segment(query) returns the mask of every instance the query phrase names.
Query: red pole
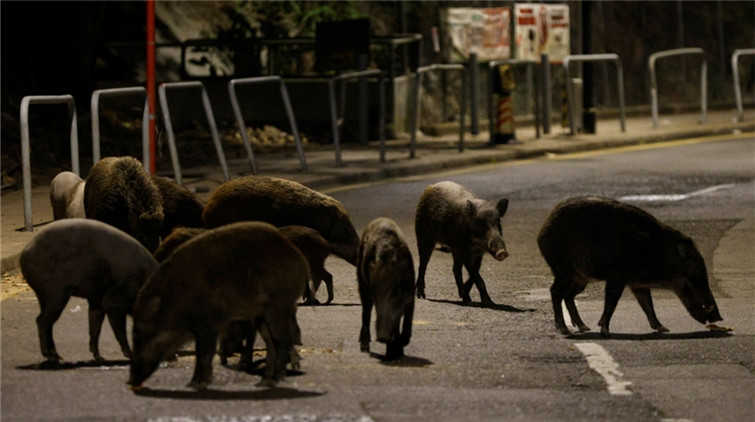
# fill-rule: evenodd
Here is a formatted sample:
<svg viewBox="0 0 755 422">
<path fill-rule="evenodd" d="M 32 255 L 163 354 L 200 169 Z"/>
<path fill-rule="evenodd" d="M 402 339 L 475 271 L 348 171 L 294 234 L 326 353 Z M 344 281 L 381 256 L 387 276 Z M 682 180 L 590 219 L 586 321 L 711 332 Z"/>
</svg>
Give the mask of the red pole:
<svg viewBox="0 0 755 422">
<path fill-rule="evenodd" d="M 146 64 L 146 72 L 147 78 L 146 85 L 148 99 L 149 115 L 150 158 L 150 172 L 154 174 L 156 171 L 156 127 L 155 114 L 156 110 L 155 91 L 156 84 L 155 77 L 155 0 L 146 0 L 146 35 L 147 39 Z"/>
</svg>

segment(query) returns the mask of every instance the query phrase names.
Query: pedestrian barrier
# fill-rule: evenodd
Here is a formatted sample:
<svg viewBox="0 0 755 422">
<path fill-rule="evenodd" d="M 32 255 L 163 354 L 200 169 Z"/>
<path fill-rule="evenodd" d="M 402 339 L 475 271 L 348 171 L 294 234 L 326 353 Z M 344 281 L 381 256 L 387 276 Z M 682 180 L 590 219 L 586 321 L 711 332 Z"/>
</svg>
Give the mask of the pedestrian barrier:
<svg viewBox="0 0 755 422">
<path fill-rule="evenodd" d="M 493 97 L 495 89 L 493 85 L 494 75 L 499 66 L 507 65 L 510 66 L 526 66 L 530 69 L 534 69 L 536 64 L 535 60 L 521 59 L 502 59 L 488 62 L 488 96 L 487 100 L 490 140 L 490 144 L 494 144 L 494 139 L 495 129 L 498 119 L 496 118 L 497 114 L 494 108 L 494 101 Z M 536 134 L 536 138 L 540 138 L 540 130 L 539 111 L 540 107 L 538 94 L 539 90 L 537 79 L 535 77 L 535 89 L 531 91 L 534 98 L 535 109 L 534 113 Z"/>
<path fill-rule="evenodd" d="M 735 96 L 737 111 L 737 121 L 742 122 L 744 119 L 743 102 L 740 84 L 739 69 L 739 57 L 746 55 L 755 55 L 755 48 L 751 49 L 738 49 L 734 51 L 731 58 L 734 87 Z"/>
<path fill-rule="evenodd" d="M 231 103 L 238 126 L 246 149 L 253 174 L 257 174 L 257 170 L 254 155 L 239 104 L 237 98 L 236 87 L 244 85 L 256 85 L 266 83 L 278 83 L 280 87 L 280 92 L 295 141 L 300 163 L 300 169 L 307 172 L 307 166 L 301 141 L 293 111 L 285 84 L 280 76 L 264 76 L 262 77 L 255 77 L 232 79 L 228 84 L 228 90 Z"/>
<path fill-rule="evenodd" d="M 576 111 L 574 94 L 572 88 L 569 65 L 574 62 L 605 62 L 607 61 L 614 62 L 616 66 L 616 72 L 618 96 L 620 111 L 620 126 L 622 132 L 626 132 L 624 93 L 623 75 L 621 59 L 617 54 L 611 53 L 606 54 L 574 55 L 567 56 L 563 59 L 562 64 L 565 72 L 567 97 L 570 111 L 569 114 L 570 134 L 574 135 L 577 133 L 574 115 Z"/>
<path fill-rule="evenodd" d="M 346 95 L 346 87 L 345 80 L 375 76 L 379 76 L 379 126 L 380 148 L 380 163 L 385 162 L 385 81 L 384 72 L 378 69 L 359 71 L 335 76 L 329 79 L 328 83 L 329 97 L 329 102 L 335 152 L 335 159 L 336 167 L 342 167 L 340 144 L 340 135 L 339 130 L 342 119 L 345 113 Z M 338 111 L 338 102 L 336 99 L 336 85 L 340 82 L 341 87 L 340 96 L 340 114 Z M 360 102 L 366 102 L 367 98 L 360 98 Z"/>
<path fill-rule="evenodd" d="M 78 143 L 77 115 L 74 97 L 70 95 L 56 95 L 54 96 L 26 96 L 22 99 L 20 109 L 21 141 L 22 164 L 23 186 L 25 231 L 33 231 L 33 224 L 31 202 L 31 175 L 30 158 L 29 125 L 29 106 L 32 104 L 67 104 L 70 121 L 71 170 L 76 174 L 80 175 Z"/>
<path fill-rule="evenodd" d="M 707 122 L 707 63 L 704 56 L 704 50 L 700 48 L 680 48 L 678 49 L 667 50 L 654 53 L 649 56 L 648 63 L 651 81 L 651 104 L 653 124 L 654 129 L 658 127 L 658 90 L 655 66 L 656 61 L 662 58 L 684 55 L 702 55 L 701 68 L 701 79 L 700 83 L 701 99 L 701 123 Z"/>
<path fill-rule="evenodd" d="M 230 179 L 225 157 L 220 140 L 211 105 L 207 92 L 203 84 L 198 81 L 191 81 L 187 82 L 173 82 L 160 84 L 158 88 L 158 93 L 166 129 L 175 179 L 178 184 L 182 184 L 182 173 L 175 143 L 175 137 L 172 125 L 166 93 L 167 89 L 175 90 L 188 88 L 191 89 L 200 88 L 202 100 L 206 116 L 220 164 L 226 181 Z"/>
<path fill-rule="evenodd" d="M 419 127 L 420 107 L 421 102 L 420 100 L 422 81 L 425 73 L 438 70 L 445 71 L 460 71 L 462 81 L 461 92 L 459 135 L 460 139 L 458 148 L 461 153 L 464 149 L 464 125 L 466 110 L 466 101 L 467 81 L 466 72 L 464 66 L 460 64 L 434 64 L 427 66 L 419 67 L 416 71 L 413 98 L 413 111 L 410 128 L 411 132 L 410 153 L 410 158 L 415 158 L 416 142 L 416 133 Z"/>
<path fill-rule="evenodd" d="M 92 135 L 93 157 L 93 165 L 101 160 L 100 137 L 99 104 L 100 98 L 121 96 L 140 95 L 144 95 L 144 102 L 142 118 L 142 160 L 145 171 L 150 172 L 150 150 L 149 127 L 149 114 L 148 99 L 146 89 L 142 87 L 128 87 L 124 88 L 104 89 L 94 91 L 91 98 L 91 117 Z"/>
</svg>

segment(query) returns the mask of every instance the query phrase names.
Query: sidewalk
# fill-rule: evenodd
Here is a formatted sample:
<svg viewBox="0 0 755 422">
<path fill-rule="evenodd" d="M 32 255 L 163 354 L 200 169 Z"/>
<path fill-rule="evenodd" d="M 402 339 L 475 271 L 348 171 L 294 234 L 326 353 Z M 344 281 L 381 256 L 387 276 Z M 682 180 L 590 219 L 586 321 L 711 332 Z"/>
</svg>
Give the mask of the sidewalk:
<svg viewBox="0 0 755 422">
<path fill-rule="evenodd" d="M 569 136 L 567 130 L 553 123 L 550 134 L 535 138 L 535 127 L 518 127 L 516 133 L 519 143 L 510 145 L 489 146 L 487 130 L 475 136 L 465 134 L 465 151 L 458 152 L 458 134 L 427 138 L 418 133 L 416 159 L 409 159 L 409 137 L 405 133 L 400 139 L 387 141 L 386 163 L 379 163 L 378 142 L 372 142 L 368 145 L 348 144 L 342 145 L 342 167 L 336 168 L 333 146 L 310 146 L 305 153 L 309 171 L 301 173 L 296 151 L 256 154 L 258 174 L 291 179 L 317 190 L 348 184 L 374 181 L 387 178 L 428 173 L 448 169 L 541 156 L 547 154 L 560 154 L 722 134 L 755 132 L 755 111 L 746 109 L 744 122 L 735 122 L 736 110 L 708 111 L 706 124 L 699 123 L 700 113 L 661 116 L 659 127 L 654 129 L 650 116 L 633 117 L 626 120 L 626 133 L 621 133 L 619 119 L 598 117 L 596 134 Z M 35 186 L 32 190 L 32 210 L 35 232 L 18 231 L 24 227 L 23 194 L 21 190 L 4 193 L 0 201 L 0 251 L 2 258 L 1 273 L 17 268 L 20 252 L 41 225 L 52 220 L 52 212 L 49 200 L 49 186 Z M 197 189 L 199 197 L 206 200 L 223 180 L 221 169 L 217 167 L 183 169 L 185 186 Z M 251 173 L 247 159 L 235 159 L 228 162 L 229 172 L 232 178 Z"/>
</svg>

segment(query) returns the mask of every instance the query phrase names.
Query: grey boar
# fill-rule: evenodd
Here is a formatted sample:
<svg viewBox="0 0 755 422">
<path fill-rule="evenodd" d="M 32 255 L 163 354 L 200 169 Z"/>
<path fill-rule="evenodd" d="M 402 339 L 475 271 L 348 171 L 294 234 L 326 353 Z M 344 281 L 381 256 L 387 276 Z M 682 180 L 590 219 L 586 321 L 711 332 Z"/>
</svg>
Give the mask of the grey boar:
<svg viewBox="0 0 755 422">
<path fill-rule="evenodd" d="M 107 157 L 95 164 L 87 177 L 84 195 L 86 217 L 107 223 L 133 236 L 152 252 L 158 247 L 164 217 L 160 192 L 140 162 L 131 157 Z"/>
<path fill-rule="evenodd" d="M 692 239 L 664 224 L 642 209 L 607 198 L 597 197 L 574 197 L 558 203 L 544 224 L 537 239 L 541 253 L 553 272 L 554 281 L 550 289 L 556 327 L 562 334 L 570 334 L 564 320 L 561 303 L 564 302 L 574 325 L 582 332 L 589 330 L 579 316 L 574 299 L 592 280 L 606 280 L 604 311 L 598 323 L 603 336 L 610 336 L 609 322 L 625 287 L 629 286 L 647 317 L 652 329 L 661 332 L 669 331 L 658 320 L 654 310 L 650 289 L 657 287 L 674 290 L 693 318 L 702 323 L 722 320 L 709 286 L 706 265 Z"/>
<path fill-rule="evenodd" d="M 184 187 L 166 178 L 151 174 L 150 176 L 152 181 L 158 189 L 161 196 L 164 219 L 162 224 L 161 235 L 163 239 L 170 235 L 174 228 L 178 227 L 199 228 L 203 227 L 202 214 L 204 207 L 204 202 L 195 194 Z"/>
<path fill-rule="evenodd" d="M 493 305 L 479 271 L 483 255 L 489 252 L 497 261 L 502 261 L 509 255 L 503 239 L 500 220 L 506 213 L 508 206 L 508 199 L 501 199 L 494 205 L 487 201 L 478 198 L 462 186 L 454 182 L 446 181 L 429 186 L 420 198 L 416 213 L 415 226 L 419 257 L 419 263 L 417 283 L 417 298 L 425 298 L 425 272 L 436 242 L 449 249 L 453 257 L 453 271 L 459 294 L 463 302 L 471 302 L 469 294 L 473 283 L 477 288 L 483 305 Z M 462 266 L 466 268 L 470 278 L 463 283 L 462 274 Z"/>
<path fill-rule="evenodd" d="M 262 383 L 273 385 L 285 376 L 285 367 L 290 358 L 289 353 L 297 339 L 292 322 L 296 320 L 296 300 L 302 295 L 309 276 L 307 262 L 298 249 L 285 239 L 275 227 L 261 222 L 242 222 L 228 225 L 200 234 L 176 249 L 161 265 L 140 291 L 134 306 L 133 340 L 134 346 L 129 382 L 133 389 L 138 389 L 157 368 L 161 360 L 181 345 L 187 336 L 194 336 L 196 357 L 195 370 L 189 386 L 195 389 L 205 389 L 212 381 L 212 362 L 220 333 L 237 320 L 248 322 L 259 330 L 267 346 L 266 369 Z"/>
<path fill-rule="evenodd" d="M 126 317 L 131 311 L 139 289 L 159 265 L 144 247 L 132 237 L 109 225 L 95 220 L 83 219 L 64 219 L 52 223 L 33 237 L 23 250 L 20 257 L 21 270 L 28 284 L 36 294 L 40 305 L 40 313 L 36 320 L 42 355 L 49 361 L 58 362 L 61 358 L 55 348 L 52 328 L 72 295 L 88 300 L 90 348 L 95 360 L 102 360 L 98 346 L 102 323 L 106 315 L 123 353 L 127 357 L 131 356 L 126 333 Z"/>
<path fill-rule="evenodd" d="M 84 201 L 84 195 L 85 181 L 73 172 L 65 171 L 55 176 L 52 181 L 50 187 L 50 200 L 53 212 L 54 220 L 66 218 L 85 218 Z"/>
<path fill-rule="evenodd" d="M 362 305 L 362 325 L 359 339 L 361 352 L 369 352 L 371 338 L 370 333 L 371 312 L 374 304 L 377 316 L 376 325 L 377 340 L 386 344 L 386 359 L 393 360 L 404 355 L 403 351 L 410 341 L 413 321 L 415 282 L 412 256 L 401 231 L 394 221 L 386 218 L 379 218 L 372 221 L 366 228 L 362 237 L 357 261 L 359 292 Z"/>
<path fill-rule="evenodd" d="M 203 215 L 205 227 L 212 228 L 238 221 L 264 221 L 279 227 L 291 225 L 306 226 L 318 231 L 330 244 L 332 253 L 355 265 L 359 242 L 359 238 L 347 212 L 340 202 L 331 197 L 306 187 L 296 182 L 280 178 L 257 176 L 247 176 L 222 183 L 207 202 Z"/>
<path fill-rule="evenodd" d="M 331 303 L 333 298 L 333 277 L 324 267 L 324 263 L 330 252 L 330 247 L 327 241 L 315 230 L 302 226 L 286 226 L 278 229 L 282 235 L 301 251 L 309 265 L 313 283 L 312 287 L 307 283 L 304 294 L 305 304 L 318 304 L 315 295 L 321 282 L 325 282 L 328 295 L 327 304 Z M 158 262 L 163 262 L 174 250 L 187 241 L 207 230 L 199 228 L 187 228 L 179 227 L 163 240 L 153 255 Z"/>
</svg>

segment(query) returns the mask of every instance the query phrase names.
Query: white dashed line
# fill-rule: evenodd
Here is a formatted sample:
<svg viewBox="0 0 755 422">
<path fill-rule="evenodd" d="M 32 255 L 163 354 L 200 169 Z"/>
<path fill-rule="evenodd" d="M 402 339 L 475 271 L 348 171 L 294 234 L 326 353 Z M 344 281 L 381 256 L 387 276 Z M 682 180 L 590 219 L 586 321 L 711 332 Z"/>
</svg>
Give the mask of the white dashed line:
<svg viewBox="0 0 755 422">
<path fill-rule="evenodd" d="M 590 367 L 603 377 L 607 384 L 608 392 L 613 395 L 633 395 L 632 391 L 627 389 L 633 382 L 622 380 L 623 375 L 618 369 L 618 365 L 604 348 L 594 343 L 575 343 L 575 345 L 585 356 Z"/>
<path fill-rule="evenodd" d="M 617 198 L 621 201 L 657 202 L 672 202 L 684 200 L 694 196 L 698 196 L 714 192 L 719 190 L 731 188 L 735 184 L 724 184 L 713 186 L 703 189 L 685 194 L 661 194 L 639 195 L 632 195 L 624 196 Z"/>
</svg>

